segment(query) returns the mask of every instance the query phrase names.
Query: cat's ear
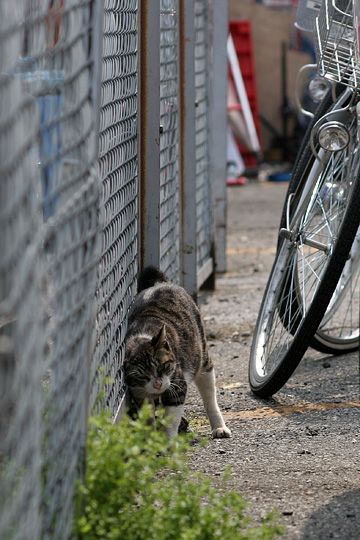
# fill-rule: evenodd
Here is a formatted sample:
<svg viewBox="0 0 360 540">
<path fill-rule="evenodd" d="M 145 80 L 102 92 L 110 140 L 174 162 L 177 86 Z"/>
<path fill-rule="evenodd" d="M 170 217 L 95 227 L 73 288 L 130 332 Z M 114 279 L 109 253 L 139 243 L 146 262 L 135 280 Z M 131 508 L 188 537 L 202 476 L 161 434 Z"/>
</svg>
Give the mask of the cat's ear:
<svg viewBox="0 0 360 540">
<path fill-rule="evenodd" d="M 164 349 L 169 350 L 169 346 L 167 341 L 166 332 L 166 327 L 164 324 L 158 333 L 158 334 L 153 337 L 151 341 L 151 344 L 157 349 Z"/>
</svg>

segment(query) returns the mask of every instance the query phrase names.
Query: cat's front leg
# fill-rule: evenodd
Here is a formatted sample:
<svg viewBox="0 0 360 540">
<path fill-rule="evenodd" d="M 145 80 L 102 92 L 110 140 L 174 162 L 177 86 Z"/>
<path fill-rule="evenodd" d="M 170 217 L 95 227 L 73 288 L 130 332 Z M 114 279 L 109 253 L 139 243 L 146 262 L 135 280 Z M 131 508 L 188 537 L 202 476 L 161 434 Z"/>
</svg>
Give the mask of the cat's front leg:
<svg viewBox="0 0 360 540">
<path fill-rule="evenodd" d="M 175 437 L 178 433 L 179 428 L 183 414 L 187 391 L 187 383 L 180 370 L 178 370 L 171 380 L 170 387 L 162 394 L 161 399 L 162 404 L 164 407 L 166 416 L 170 417 L 170 424 L 167 430 L 169 437 Z"/>
<path fill-rule="evenodd" d="M 210 371 L 200 371 L 195 377 L 194 381 L 201 395 L 208 418 L 211 426 L 213 438 L 227 438 L 231 437 L 231 432 L 225 423 L 217 402 L 216 392 L 215 375 L 213 367 Z"/>
<path fill-rule="evenodd" d="M 165 406 L 165 413 L 167 417 L 169 417 L 170 424 L 167 428 L 167 433 L 170 438 L 175 437 L 178 433 L 179 428 L 181 420 L 184 410 L 184 404 L 179 405 L 169 405 Z"/>
</svg>

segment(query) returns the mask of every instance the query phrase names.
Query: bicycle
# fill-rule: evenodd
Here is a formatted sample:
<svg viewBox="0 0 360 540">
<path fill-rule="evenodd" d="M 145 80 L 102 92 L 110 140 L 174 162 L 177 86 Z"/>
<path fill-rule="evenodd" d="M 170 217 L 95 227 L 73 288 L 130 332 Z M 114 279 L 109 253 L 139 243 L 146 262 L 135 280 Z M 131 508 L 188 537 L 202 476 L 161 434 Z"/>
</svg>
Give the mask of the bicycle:
<svg viewBox="0 0 360 540">
<path fill-rule="evenodd" d="M 278 248 L 258 316 L 249 360 L 249 381 L 252 392 L 261 397 L 269 397 L 278 391 L 294 372 L 309 345 L 321 351 L 336 354 L 357 349 L 359 345 L 359 320 L 352 317 L 353 305 L 359 295 L 354 295 L 354 289 L 358 290 L 360 261 L 359 209 L 360 191 L 360 153 L 358 139 L 360 108 L 360 95 L 358 85 L 360 78 L 354 46 L 353 0 L 323 0 L 316 21 L 319 74 L 333 82 L 311 123 L 297 159 L 285 201 L 279 232 Z"/>
</svg>

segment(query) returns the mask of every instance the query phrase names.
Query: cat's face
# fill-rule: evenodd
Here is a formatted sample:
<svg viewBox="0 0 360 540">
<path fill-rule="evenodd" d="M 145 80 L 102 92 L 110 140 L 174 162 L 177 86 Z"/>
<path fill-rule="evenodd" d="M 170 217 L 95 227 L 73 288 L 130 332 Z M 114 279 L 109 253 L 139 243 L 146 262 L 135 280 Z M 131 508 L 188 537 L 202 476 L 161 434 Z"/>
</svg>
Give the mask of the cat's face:
<svg viewBox="0 0 360 540">
<path fill-rule="evenodd" d="M 144 393 L 149 396 L 155 396 L 160 395 L 171 386 L 171 376 L 175 370 L 175 360 L 167 341 L 165 327 L 162 327 L 159 333 L 150 340 L 144 337 L 138 336 L 129 343 L 127 345 L 124 368 L 125 368 L 125 383 L 136 393 Z"/>
</svg>

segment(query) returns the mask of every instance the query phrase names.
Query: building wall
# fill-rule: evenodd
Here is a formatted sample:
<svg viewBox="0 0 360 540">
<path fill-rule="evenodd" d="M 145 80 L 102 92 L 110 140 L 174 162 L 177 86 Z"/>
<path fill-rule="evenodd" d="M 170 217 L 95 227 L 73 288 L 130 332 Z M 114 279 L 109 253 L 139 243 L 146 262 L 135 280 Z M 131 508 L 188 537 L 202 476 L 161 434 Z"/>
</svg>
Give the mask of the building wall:
<svg viewBox="0 0 360 540">
<path fill-rule="evenodd" d="M 281 9 L 269 8 L 250 0 L 230 0 L 230 19 L 246 19 L 251 21 L 252 25 L 253 43 L 255 58 L 255 68 L 259 111 L 275 128 L 281 132 L 281 105 L 282 101 L 281 82 L 281 42 L 290 43 L 293 30 L 294 13 L 293 9 Z M 287 88 L 288 98 L 294 103 L 295 82 L 298 70 L 302 65 L 310 62 L 309 55 L 292 50 L 287 50 L 287 59 L 288 81 Z M 265 150 L 269 149 L 273 135 L 262 125 L 263 146 Z"/>
</svg>

